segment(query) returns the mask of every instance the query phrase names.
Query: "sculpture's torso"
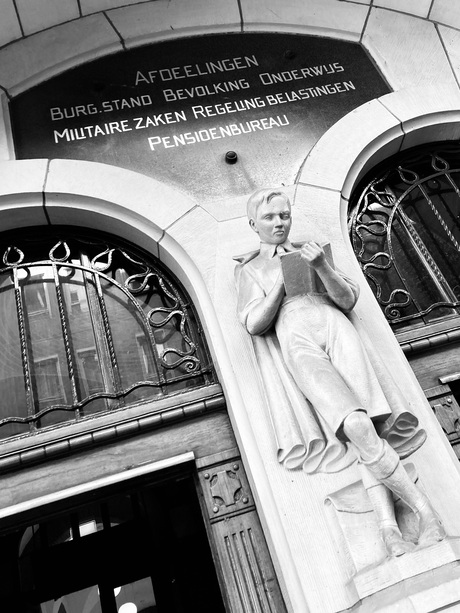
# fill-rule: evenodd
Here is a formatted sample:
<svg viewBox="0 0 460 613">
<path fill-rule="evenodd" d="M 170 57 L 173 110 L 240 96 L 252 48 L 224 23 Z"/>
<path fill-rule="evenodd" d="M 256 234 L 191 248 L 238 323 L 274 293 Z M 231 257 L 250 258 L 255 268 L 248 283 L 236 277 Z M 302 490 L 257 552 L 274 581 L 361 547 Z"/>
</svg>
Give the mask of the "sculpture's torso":
<svg viewBox="0 0 460 613">
<path fill-rule="evenodd" d="M 385 415 L 389 413 L 389 407 L 374 373 L 358 334 L 347 316 L 332 302 L 327 293 L 315 293 L 283 299 L 274 324 L 284 360 L 295 381 L 305 396 L 322 415 L 334 431 L 340 433 L 341 425 L 348 414 L 359 409 L 363 409 L 374 415 Z M 269 293 L 280 271 L 280 261 L 273 249 L 266 248 L 253 259 L 245 264 L 240 280 L 240 318 L 247 317 L 252 304 Z M 344 277 L 354 290 L 356 285 Z"/>
</svg>

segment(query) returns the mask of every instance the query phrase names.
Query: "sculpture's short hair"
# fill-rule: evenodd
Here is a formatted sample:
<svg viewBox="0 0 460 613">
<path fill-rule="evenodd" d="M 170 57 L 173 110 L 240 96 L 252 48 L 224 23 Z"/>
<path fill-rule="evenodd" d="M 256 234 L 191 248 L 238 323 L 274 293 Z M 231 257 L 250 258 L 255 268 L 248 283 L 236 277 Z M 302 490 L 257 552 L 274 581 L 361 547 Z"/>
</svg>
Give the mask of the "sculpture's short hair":
<svg viewBox="0 0 460 613">
<path fill-rule="evenodd" d="M 247 216 L 249 220 L 255 219 L 257 212 L 258 208 L 263 204 L 270 202 L 274 197 L 280 197 L 284 199 L 287 204 L 291 204 L 289 199 L 287 195 L 283 192 L 276 188 L 263 188 L 256 191 L 252 194 L 248 200 L 247 205 Z"/>
</svg>

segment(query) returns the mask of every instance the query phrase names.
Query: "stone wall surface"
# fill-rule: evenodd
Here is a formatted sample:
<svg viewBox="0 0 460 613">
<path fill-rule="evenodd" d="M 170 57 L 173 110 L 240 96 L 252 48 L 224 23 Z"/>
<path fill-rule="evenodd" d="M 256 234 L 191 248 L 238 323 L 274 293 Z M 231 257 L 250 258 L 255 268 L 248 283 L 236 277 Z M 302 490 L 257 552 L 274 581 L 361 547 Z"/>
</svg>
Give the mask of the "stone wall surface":
<svg viewBox="0 0 460 613">
<path fill-rule="evenodd" d="M 250 340 L 236 319 L 232 256 L 258 247 L 256 237 L 248 228 L 243 197 L 203 204 L 146 177 L 108 166 L 67 160 L 14 160 L 7 104 L 8 98 L 74 66 L 121 50 L 168 39 L 223 32 L 280 32 L 310 34 L 361 42 L 394 92 L 360 107 L 335 124 L 307 156 L 294 185 L 285 186 L 295 204 L 295 239 L 313 231 L 330 238 L 343 269 L 362 282 L 362 295 L 357 314 L 397 381 L 401 384 L 431 438 L 416 456 L 421 483 L 431 496 L 450 534 L 460 534 L 460 495 L 458 466 L 399 348 L 362 277 L 346 237 L 346 206 L 354 184 L 370 166 L 403 148 L 442 138 L 459 138 L 460 8 L 449 0 L 156 0 L 140 2 L 133 0 L 0 0 L 0 163 L 0 222 L 3 229 L 31 224 L 58 223 L 81 224 L 120 233 L 160 256 L 204 305 L 199 308 L 227 398 L 230 417 L 247 466 L 259 510 L 292 613 L 336 613 L 360 601 L 336 542 L 331 538 L 324 501 L 331 494 L 359 479 L 356 468 L 334 475 L 310 475 L 282 470 L 274 453 L 275 444 Z"/>
<path fill-rule="evenodd" d="M 1 0 L 0 45 L 0 87 L 13 95 L 42 80 L 81 63 L 121 49 L 169 38 L 219 32 L 260 31 L 299 32 L 359 41 L 366 47 L 394 89 L 431 82 L 457 80 L 458 48 L 455 43 L 460 25 L 460 9 L 445 0 L 424 1 L 406 0 L 353 1 L 345 0 L 292 0 L 286 3 L 275 0 L 231 0 L 156 0 L 140 2 L 117 0 L 41 0 L 32 4 L 19 0 Z M 415 69 L 422 63 L 423 70 Z"/>
</svg>

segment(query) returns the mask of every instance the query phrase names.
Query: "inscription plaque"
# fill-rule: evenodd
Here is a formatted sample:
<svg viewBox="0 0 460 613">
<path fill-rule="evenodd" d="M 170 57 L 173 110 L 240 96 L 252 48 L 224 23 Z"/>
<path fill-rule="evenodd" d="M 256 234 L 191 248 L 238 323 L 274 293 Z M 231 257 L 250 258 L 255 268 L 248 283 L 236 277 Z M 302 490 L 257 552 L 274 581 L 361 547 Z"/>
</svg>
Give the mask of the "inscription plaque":
<svg viewBox="0 0 460 613">
<path fill-rule="evenodd" d="M 357 43 L 309 36 L 266 33 L 214 35 L 163 42 L 111 55 L 68 71 L 18 95 L 10 104 L 17 158 L 65 158 L 103 162 L 143 173 L 184 190 L 199 200 L 218 200 L 247 193 L 264 184 L 292 184 L 308 152 L 325 131 L 343 116 L 363 103 L 390 91 L 363 48 Z M 237 164 L 225 163 L 225 153 L 230 150 L 238 154 Z"/>
</svg>

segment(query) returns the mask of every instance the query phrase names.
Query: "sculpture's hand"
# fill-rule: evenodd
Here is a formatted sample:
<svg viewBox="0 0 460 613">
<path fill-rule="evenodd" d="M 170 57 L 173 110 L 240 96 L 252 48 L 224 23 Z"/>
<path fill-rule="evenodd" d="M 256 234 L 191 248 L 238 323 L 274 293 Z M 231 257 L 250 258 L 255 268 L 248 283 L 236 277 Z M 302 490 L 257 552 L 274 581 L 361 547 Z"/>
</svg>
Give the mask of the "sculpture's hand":
<svg viewBox="0 0 460 613">
<path fill-rule="evenodd" d="M 300 251 L 302 257 L 309 265 L 315 269 L 320 268 L 327 262 L 325 253 L 322 247 L 317 243 L 313 241 L 309 241 L 303 245 Z"/>
<path fill-rule="evenodd" d="M 313 268 L 321 279 L 329 296 L 336 305 L 342 310 L 346 312 L 350 311 L 353 307 L 356 301 L 356 297 L 350 287 L 342 277 L 332 268 L 327 259 L 323 249 L 317 242 L 311 241 L 302 245 L 301 252 L 301 256 L 309 266 Z"/>
</svg>

